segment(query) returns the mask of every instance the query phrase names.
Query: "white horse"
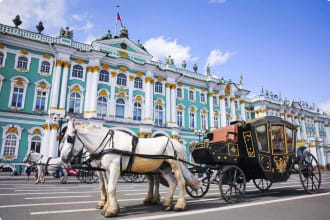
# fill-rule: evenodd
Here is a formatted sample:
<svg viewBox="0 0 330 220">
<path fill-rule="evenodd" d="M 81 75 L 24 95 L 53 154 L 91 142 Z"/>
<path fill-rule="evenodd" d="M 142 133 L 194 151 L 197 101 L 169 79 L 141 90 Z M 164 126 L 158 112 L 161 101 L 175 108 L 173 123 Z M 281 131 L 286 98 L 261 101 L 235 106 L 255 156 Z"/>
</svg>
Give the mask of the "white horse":
<svg viewBox="0 0 330 220">
<path fill-rule="evenodd" d="M 151 158 L 157 155 L 162 155 L 176 157 L 182 160 L 186 160 L 185 148 L 178 141 L 172 140 L 165 136 L 155 138 L 140 138 L 136 147 L 135 154 L 144 154 L 151 157 L 149 158 L 134 156 L 134 161 L 131 168 L 131 172 L 144 173 L 150 172 L 160 167 L 163 162 L 167 162 L 171 167 L 174 172 L 177 182 L 174 182 L 171 178 L 166 179 L 170 184 L 169 190 L 164 200 L 164 207 L 171 207 L 173 196 L 177 183 L 179 184 L 179 198 L 173 210 L 182 210 L 186 208 L 185 193 L 185 182 L 182 173 L 183 168 L 189 185 L 196 189 L 199 187 L 199 182 L 177 159 L 157 159 Z M 132 152 L 132 135 L 122 131 L 109 129 L 104 127 L 99 127 L 92 125 L 76 124 L 72 121 L 69 121 L 67 130 L 61 148 L 61 159 L 66 162 L 81 151 L 83 146 L 91 153 L 97 153 L 104 152 L 110 149 L 118 150 L 118 152 Z M 102 200 L 102 191 L 107 193 L 106 203 L 104 206 L 105 216 L 115 216 L 119 211 L 119 206 L 116 197 L 116 184 L 120 176 L 121 171 L 125 171 L 129 163 L 130 156 L 111 153 L 100 154 L 99 162 L 98 166 L 105 169 L 105 176 L 107 184 L 103 190 L 101 184 L 101 202 Z M 81 141 L 84 144 L 76 144 Z"/>
<path fill-rule="evenodd" d="M 68 166 L 68 165 L 62 161 L 60 157 L 54 158 L 45 157 L 41 154 L 36 152 L 30 151 L 25 157 L 23 162 L 26 163 L 31 163 L 37 165 L 38 172 L 38 176 L 36 181 L 35 184 L 42 183 L 42 185 L 45 181 L 45 177 L 44 179 L 45 173 L 47 171 L 52 171 L 54 172 L 60 169 L 62 170 L 63 176 L 62 178 L 61 176 L 61 183 L 64 184 L 66 183 L 68 174 L 66 170 Z"/>
</svg>

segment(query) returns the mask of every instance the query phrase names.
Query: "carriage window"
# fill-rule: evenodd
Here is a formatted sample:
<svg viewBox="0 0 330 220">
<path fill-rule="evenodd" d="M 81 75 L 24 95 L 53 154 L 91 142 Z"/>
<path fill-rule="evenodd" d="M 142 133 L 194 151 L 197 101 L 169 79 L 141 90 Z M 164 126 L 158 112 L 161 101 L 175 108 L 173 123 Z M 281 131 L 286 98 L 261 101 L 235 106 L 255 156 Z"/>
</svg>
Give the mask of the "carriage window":
<svg viewBox="0 0 330 220">
<path fill-rule="evenodd" d="M 265 123 L 264 125 L 263 125 L 256 127 L 256 134 L 258 147 L 259 151 L 268 152 L 268 147 L 267 132 L 267 128 Z"/>
<path fill-rule="evenodd" d="M 293 139 L 294 137 L 293 130 L 286 127 L 286 136 L 288 151 L 293 151 L 294 149 Z"/>
<path fill-rule="evenodd" d="M 279 125 L 271 126 L 271 141 L 273 150 L 273 154 L 281 154 L 286 153 L 285 144 L 284 131 L 284 127 Z"/>
</svg>

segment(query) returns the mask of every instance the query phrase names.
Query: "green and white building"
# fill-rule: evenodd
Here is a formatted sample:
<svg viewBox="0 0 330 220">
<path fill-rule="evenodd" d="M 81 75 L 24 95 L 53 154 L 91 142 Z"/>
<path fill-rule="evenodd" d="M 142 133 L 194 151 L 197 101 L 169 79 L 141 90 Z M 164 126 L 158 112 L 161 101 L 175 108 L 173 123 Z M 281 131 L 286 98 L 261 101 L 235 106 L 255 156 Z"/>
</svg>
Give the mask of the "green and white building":
<svg viewBox="0 0 330 220">
<path fill-rule="evenodd" d="M 100 124 L 107 127 L 123 129 L 141 137 L 151 137 L 160 133 L 179 140 L 183 144 L 187 146 L 187 154 L 189 154 L 189 143 L 200 138 L 193 132 L 197 130 L 211 130 L 228 125 L 233 120 L 248 120 L 269 115 L 276 115 L 284 118 L 299 126 L 297 137 L 298 145 L 309 147 L 324 167 L 330 163 L 329 147 L 330 143 L 330 117 L 309 106 L 303 102 L 289 102 L 271 94 L 250 95 L 248 90 L 244 89 L 242 81 L 236 83 L 212 76 L 208 67 L 207 74 L 199 74 L 195 65 L 194 71 L 187 71 L 184 63 L 180 69 L 169 56 L 164 63 L 152 61 L 152 55 L 138 42 L 134 42 L 128 38 L 127 28 L 121 28 L 119 36 L 112 37 L 109 32 L 89 45 L 74 41 L 71 31 L 61 29 L 59 37 L 53 37 L 13 27 L 0 24 L 0 159 L 3 166 L 13 169 L 19 165 L 23 165 L 23 157 L 32 149 L 47 156 L 58 157 L 58 137 L 61 127 L 65 126 L 66 121 L 62 119 L 68 116 L 77 118 L 83 122 Z"/>
</svg>

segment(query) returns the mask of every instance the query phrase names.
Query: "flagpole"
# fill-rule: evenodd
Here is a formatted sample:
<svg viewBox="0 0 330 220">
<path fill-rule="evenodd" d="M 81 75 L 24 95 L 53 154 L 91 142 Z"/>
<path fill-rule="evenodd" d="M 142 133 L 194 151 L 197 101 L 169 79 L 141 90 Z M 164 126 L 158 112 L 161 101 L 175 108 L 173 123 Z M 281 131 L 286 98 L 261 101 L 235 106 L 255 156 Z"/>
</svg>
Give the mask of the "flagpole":
<svg viewBox="0 0 330 220">
<path fill-rule="evenodd" d="M 118 21 L 117 17 L 119 12 L 119 5 L 115 6 L 117 7 L 117 13 L 115 17 L 116 21 L 115 26 L 115 36 L 117 36 L 117 25 Z"/>
</svg>

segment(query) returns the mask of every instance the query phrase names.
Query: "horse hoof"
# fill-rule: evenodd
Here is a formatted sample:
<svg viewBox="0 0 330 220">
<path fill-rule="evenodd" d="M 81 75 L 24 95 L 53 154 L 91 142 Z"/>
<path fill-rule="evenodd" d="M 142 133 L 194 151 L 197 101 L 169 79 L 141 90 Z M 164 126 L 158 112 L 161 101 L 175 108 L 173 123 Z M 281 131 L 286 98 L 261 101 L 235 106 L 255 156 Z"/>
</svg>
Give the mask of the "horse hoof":
<svg viewBox="0 0 330 220">
<path fill-rule="evenodd" d="M 178 208 L 174 207 L 174 211 L 178 211 L 177 212 L 185 210 L 182 208 Z"/>
<path fill-rule="evenodd" d="M 101 215 L 105 215 L 105 212 L 107 211 L 103 210 L 101 211 Z"/>
<path fill-rule="evenodd" d="M 164 206 L 163 209 L 165 211 L 171 211 L 172 207 L 170 206 Z"/>
<path fill-rule="evenodd" d="M 160 200 L 153 200 L 155 201 L 151 201 L 152 206 L 153 205 L 157 205 L 160 204 Z"/>
<path fill-rule="evenodd" d="M 103 206 L 96 206 L 96 209 L 103 209 Z"/>
<path fill-rule="evenodd" d="M 151 205 L 152 203 L 152 201 L 143 201 L 143 204 L 147 205 Z"/>
<path fill-rule="evenodd" d="M 113 212 L 106 212 L 104 216 L 105 217 L 114 217 L 118 214 L 116 212 L 112 213 Z"/>
</svg>

